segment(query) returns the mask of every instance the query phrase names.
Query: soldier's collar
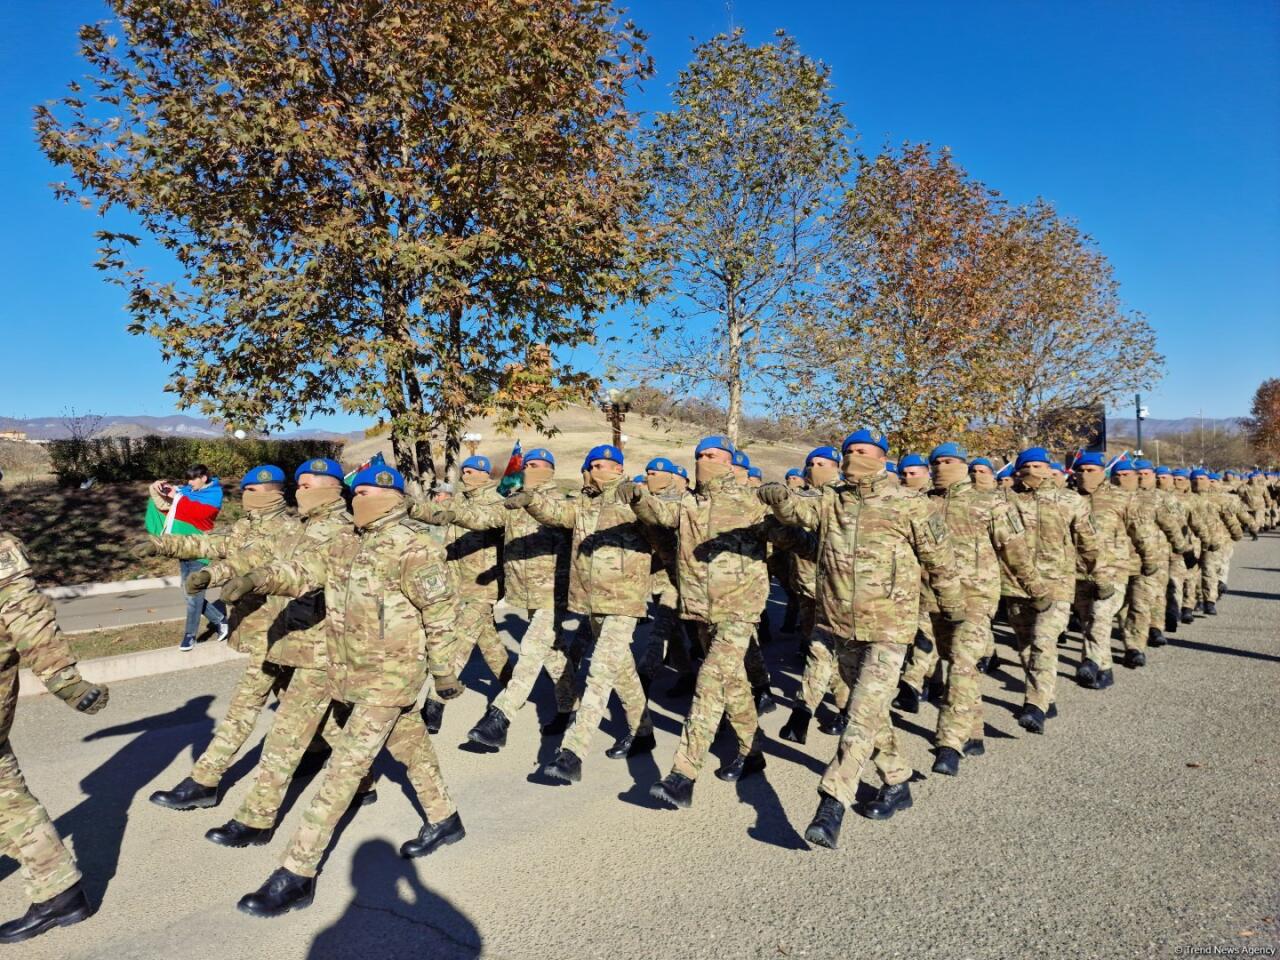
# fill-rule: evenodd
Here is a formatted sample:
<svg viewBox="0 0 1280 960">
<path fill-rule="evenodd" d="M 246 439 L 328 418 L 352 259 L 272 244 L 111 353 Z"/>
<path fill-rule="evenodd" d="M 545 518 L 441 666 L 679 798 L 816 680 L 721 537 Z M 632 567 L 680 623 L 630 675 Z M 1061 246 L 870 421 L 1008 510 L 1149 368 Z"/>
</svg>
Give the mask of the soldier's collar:
<svg viewBox="0 0 1280 960">
<path fill-rule="evenodd" d="M 409 505 L 407 498 L 388 513 L 362 528 L 356 528 L 359 533 L 364 534 L 372 533 L 397 523 L 408 518 Z"/>
</svg>

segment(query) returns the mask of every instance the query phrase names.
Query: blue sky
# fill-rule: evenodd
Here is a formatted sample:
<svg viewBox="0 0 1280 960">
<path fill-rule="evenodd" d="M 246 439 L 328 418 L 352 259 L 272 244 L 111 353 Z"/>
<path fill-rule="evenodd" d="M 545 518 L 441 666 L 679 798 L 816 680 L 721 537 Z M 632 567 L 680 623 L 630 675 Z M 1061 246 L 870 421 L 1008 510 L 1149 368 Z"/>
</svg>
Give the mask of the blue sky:
<svg viewBox="0 0 1280 960">
<path fill-rule="evenodd" d="M 803 51 L 832 65 L 835 88 L 864 151 L 910 139 L 948 146 L 968 170 L 1018 203 L 1042 194 L 1094 235 L 1114 264 L 1127 305 L 1146 313 L 1158 334 L 1168 373 L 1147 400 L 1152 417 L 1243 415 L 1259 381 L 1280 371 L 1280 5 L 1267 2 L 947 2 L 927 3 L 683 0 L 636 0 L 630 14 L 648 33 L 659 72 L 634 102 L 638 110 L 662 110 L 672 81 L 696 42 L 735 25 L 760 42 L 781 26 L 797 37 Z M 174 412 L 156 345 L 126 333 L 122 294 L 93 270 L 95 216 L 55 201 L 46 184 L 57 177 L 33 144 L 30 106 L 59 94 L 66 81 L 82 72 L 75 51 L 75 27 L 105 15 L 103 6 L 86 0 L 53 0 L 39 6 L 0 4 L 0 174 L 3 178 L 4 229 L 0 233 L 0 327 L 6 348 L 0 356 L 0 416 L 53 415 L 70 406 L 99 412 L 161 415 Z M 348 430 L 364 424 L 339 416 L 317 423 Z"/>
</svg>

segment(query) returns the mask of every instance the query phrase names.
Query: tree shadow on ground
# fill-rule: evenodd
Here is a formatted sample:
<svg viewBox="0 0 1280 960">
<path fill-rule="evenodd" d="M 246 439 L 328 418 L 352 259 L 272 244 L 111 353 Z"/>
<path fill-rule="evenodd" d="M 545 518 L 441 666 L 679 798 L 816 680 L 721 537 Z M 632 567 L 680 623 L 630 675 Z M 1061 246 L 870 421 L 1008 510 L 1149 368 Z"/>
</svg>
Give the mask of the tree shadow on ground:
<svg viewBox="0 0 1280 960">
<path fill-rule="evenodd" d="M 1211 653 L 1221 654 L 1256 660 L 1272 662 L 1280 662 L 1280 656 L 1233 648 L 1170 636 L 1168 638 L 1169 646 Z"/>
<path fill-rule="evenodd" d="M 422 884 L 412 862 L 399 857 L 394 847 L 384 839 L 366 840 L 354 853 L 351 872 L 352 899 L 340 918 L 315 936 L 307 953 L 308 960 L 337 960 L 375 958 L 389 960 L 428 958 L 432 960 L 473 960 L 482 954 L 484 940 L 473 922 L 449 901 Z"/>
</svg>

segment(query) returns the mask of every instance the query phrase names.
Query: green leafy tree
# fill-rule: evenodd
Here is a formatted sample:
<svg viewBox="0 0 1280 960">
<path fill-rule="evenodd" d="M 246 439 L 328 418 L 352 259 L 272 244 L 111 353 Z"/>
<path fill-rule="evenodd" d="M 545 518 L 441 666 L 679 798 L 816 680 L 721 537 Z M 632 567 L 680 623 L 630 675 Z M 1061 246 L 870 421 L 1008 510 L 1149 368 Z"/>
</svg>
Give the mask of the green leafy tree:
<svg viewBox="0 0 1280 960">
<path fill-rule="evenodd" d="M 388 422 L 396 458 L 411 476 L 434 472 L 430 436 L 440 439 L 450 468 L 467 418 L 493 413 L 504 426 L 538 421 L 548 409 L 595 388 L 587 375 L 552 363 L 560 349 L 591 342 L 597 314 L 628 293 L 629 226 L 644 192 L 627 159 L 633 120 L 624 106 L 627 90 L 650 71 L 640 34 L 604 0 L 239 0 L 110 0 L 114 20 L 82 28 L 80 50 L 91 71 L 60 100 L 35 110 L 39 143 L 51 161 L 70 170 L 73 182 L 54 185 L 58 193 L 107 213 L 124 210 L 177 264 L 177 277 L 130 262 L 140 237 L 120 230 L 102 230 L 100 268 L 127 291 L 131 332 L 154 336 L 173 371 L 169 386 L 183 406 L 195 406 L 232 424 L 265 427 L 339 409 Z"/>
<path fill-rule="evenodd" d="M 1256 457 L 1265 464 L 1273 465 L 1280 462 L 1280 378 L 1269 378 L 1261 383 L 1255 393 L 1251 407 L 1251 416 L 1245 420 L 1244 426 Z"/>
</svg>

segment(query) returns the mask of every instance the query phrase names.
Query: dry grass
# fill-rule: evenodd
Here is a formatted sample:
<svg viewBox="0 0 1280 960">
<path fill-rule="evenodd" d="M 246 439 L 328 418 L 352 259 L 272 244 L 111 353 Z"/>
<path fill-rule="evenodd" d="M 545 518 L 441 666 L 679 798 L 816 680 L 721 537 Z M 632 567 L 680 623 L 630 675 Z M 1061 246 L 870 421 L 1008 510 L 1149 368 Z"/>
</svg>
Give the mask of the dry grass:
<svg viewBox="0 0 1280 960">
<path fill-rule="evenodd" d="M 82 660 L 177 646 L 181 639 L 183 627 L 181 620 L 83 632 L 66 635 L 76 659 Z M 212 631 L 206 631 L 204 642 L 219 642 L 212 638 Z"/>
</svg>

